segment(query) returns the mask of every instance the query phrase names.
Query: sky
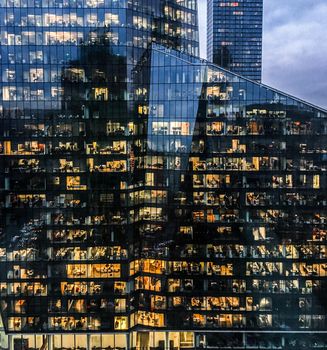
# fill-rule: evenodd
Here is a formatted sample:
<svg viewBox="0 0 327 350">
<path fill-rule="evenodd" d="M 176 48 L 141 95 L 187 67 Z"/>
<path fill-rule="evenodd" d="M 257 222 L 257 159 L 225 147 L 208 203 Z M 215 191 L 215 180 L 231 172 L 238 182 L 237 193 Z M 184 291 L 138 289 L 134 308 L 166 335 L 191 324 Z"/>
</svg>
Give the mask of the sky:
<svg viewBox="0 0 327 350">
<path fill-rule="evenodd" d="M 264 24 L 263 47 L 263 83 L 322 107 L 327 108 L 327 0 L 264 0 Z M 200 47 L 201 57 L 206 58 L 206 0 L 199 0 Z"/>
</svg>

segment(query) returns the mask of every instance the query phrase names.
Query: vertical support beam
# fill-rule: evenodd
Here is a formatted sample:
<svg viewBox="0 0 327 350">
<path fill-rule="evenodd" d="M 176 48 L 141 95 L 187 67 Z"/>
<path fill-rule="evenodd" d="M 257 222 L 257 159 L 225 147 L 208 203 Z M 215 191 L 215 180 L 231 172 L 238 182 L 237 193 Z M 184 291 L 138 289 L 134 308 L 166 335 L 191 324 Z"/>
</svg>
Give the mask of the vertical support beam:
<svg viewBox="0 0 327 350">
<path fill-rule="evenodd" d="M 47 349 L 49 350 L 53 350 L 54 348 L 54 335 L 52 334 L 48 334 L 47 336 L 46 334 L 47 340 Z"/>
<path fill-rule="evenodd" d="M 165 334 L 165 348 L 166 350 L 170 350 L 169 337 L 169 332 L 166 331 Z"/>
<path fill-rule="evenodd" d="M 246 333 L 244 332 L 243 331 L 242 336 L 243 347 L 246 348 L 246 344 L 247 346 L 246 341 Z"/>
</svg>

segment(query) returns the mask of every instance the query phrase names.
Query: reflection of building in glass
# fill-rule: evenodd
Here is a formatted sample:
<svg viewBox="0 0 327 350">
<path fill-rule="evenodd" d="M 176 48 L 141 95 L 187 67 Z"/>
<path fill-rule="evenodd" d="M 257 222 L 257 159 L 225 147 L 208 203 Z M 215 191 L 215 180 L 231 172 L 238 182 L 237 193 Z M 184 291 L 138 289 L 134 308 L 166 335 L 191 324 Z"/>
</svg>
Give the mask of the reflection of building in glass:
<svg viewBox="0 0 327 350">
<path fill-rule="evenodd" d="M 326 346 L 327 338 L 318 332 L 325 329 L 326 251 L 326 169 L 325 144 L 327 129 L 326 112 L 268 87 L 254 83 L 190 55 L 198 53 L 195 1 L 159 1 L 149 8 L 145 2 L 111 1 L 62 2 L 35 2 L 36 9 L 23 1 L 6 3 L 0 1 L 4 32 L 0 49 L 3 62 L 1 69 L 0 170 L 1 192 L 0 273 L 1 311 L 10 349 L 174 349 L 217 348 L 290 348 Z M 30 41 L 20 44 L 27 32 Z M 151 41 L 178 49 L 168 49 Z"/>
<path fill-rule="evenodd" d="M 209 0 L 207 10 L 208 15 L 207 32 L 207 56 L 208 60 L 222 67 L 230 70 L 243 76 L 257 81 L 261 81 L 262 55 L 262 35 L 263 13 L 263 0 L 241 0 L 237 1 L 217 0 Z"/>
</svg>

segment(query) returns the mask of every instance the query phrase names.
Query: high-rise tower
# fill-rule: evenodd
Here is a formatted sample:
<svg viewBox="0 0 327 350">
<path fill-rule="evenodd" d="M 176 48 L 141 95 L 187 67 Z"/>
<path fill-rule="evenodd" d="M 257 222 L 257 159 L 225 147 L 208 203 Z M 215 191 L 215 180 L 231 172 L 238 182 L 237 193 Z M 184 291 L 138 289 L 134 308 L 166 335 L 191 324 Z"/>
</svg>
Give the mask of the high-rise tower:
<svg viewBox="0 0 327 350">
<path fill-rule="evenodd" d="M 142 252 L 140 233 L 148 225 L 139 223 L 154 211 L 144 207 L 144 171 L 140 170 L 145 144 L 144 116 L 148 113 L 146 106 L 135 106 L 136 97 L 145 93 L 142 89 L 136 90 L 133 81 L 134 70 L 145 51 L 154 42 L 189 54 L 198 55 L 197 9 L 195 0 L 164 0 L 154 1 L 132 0 L 0 0 L 1 49 L 0 146 L 1 229 L 0 242 L 3 265 L 1 271 L 1 309 L 6 332 L 27 333 L 122 332 L 129 329 L 129 314 L 139 306 L 139 297 L 134 295 L 134 278 L 130 279 L 133 262 Z M 68 338 L 57 337 L 53 346 L 59 348 L 66 343 Z M 25 346 L 23 341 L 16 339 L 15 347 Z M 127 344 L 125 338 L 113 344 Z M 160 313 L 160 326 L 164 321 Z"/>
<path fill-rule="evenodd" d="M 241 0 L 237 1 L 219 0 L 208 0 L 207 11 L 208 18 L 207 27 L 207 56 L 208 60 L 224 68 L 226 68 L 236 73 L 253 80 L 261 81 L 262 57 L 262 37 L 263 15 L 263 0 Z"/>
<path fill-rule="evenodd" d="M 1 1 L 0 164 L 0 307 L 4 326 L 9 338 L 8 348 L 16 350 L 35 349 L 44 350 L 77 349 L 154 350 L 262 348 L 280 349 L 326 347 L 326 310 L 326 213 L 327 201 L 326 152 L 327 119 L 325 111 L 192 56 L 198 51 L 196 5 L 193 0 L 147 1 L 101 0 L 47 1 Z"/>
</svg>

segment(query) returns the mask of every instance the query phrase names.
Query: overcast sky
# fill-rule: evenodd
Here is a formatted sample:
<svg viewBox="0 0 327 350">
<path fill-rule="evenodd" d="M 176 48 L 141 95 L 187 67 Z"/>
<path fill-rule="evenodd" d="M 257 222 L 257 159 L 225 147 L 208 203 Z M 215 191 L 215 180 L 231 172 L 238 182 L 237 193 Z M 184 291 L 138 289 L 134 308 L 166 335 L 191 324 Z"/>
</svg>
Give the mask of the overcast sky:
<svg viewBox="0 0 327 350">
<path fill-rule="evenodd" d="M 264 0 L 264 26 L 263 49 L 263 83 L 264 83 L 320 106 L 327 108 L 327 0 Z M 206 0 L 199 0 L 199 13 L 201 57 L 206 58 Z"/>
</svg>

